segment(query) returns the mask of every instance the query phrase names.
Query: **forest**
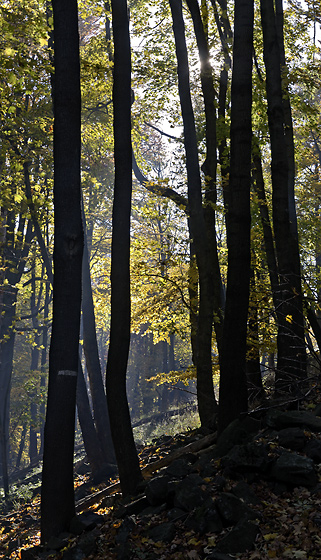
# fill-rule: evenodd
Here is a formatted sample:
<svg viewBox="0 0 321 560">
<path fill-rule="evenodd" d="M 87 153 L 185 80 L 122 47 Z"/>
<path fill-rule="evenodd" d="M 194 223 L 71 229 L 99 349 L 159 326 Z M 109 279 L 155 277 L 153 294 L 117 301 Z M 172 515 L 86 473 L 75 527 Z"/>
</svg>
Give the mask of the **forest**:
<svg viewBox="0 0 321 560">
<path fill-rule="evenodd" d="M 0 470 L 0 552 L 5 558 L 126 559 L 192 559 L 319 558 L 321 521 L 316 512 L 320 500 L 321 428 L 320 386 L 321 342 L 321 71 L 320 44 L 321 6 L 312 0 L 98 0 L 1 0 L 0 5 Z M 283 525 L 296 527 L 290 535 L 273 526 L 273 516 Z M 236 494 L 246 482 L 247 495 Z M 280 507 L 271 514 L 273 499 Z"/>
</svg>

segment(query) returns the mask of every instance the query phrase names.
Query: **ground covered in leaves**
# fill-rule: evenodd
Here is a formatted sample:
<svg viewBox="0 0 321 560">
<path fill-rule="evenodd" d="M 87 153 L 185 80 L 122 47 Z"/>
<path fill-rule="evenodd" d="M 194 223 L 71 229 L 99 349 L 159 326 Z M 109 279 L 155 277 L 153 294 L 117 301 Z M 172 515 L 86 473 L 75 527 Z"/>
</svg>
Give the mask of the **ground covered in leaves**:
<svg viewBox="0 0 321 560">
<path fill-rule="evenodd" d="M 193 511 L 175 518 L 174 532 L 165 538 L 158 539 L 153 529 L 168 524 L 173 528 L 170 510 L 161 506 L 152 508 L 143 515 L 131 513 L 129 501 L 123 502 L 119 490 L 105 495 L 84 510 L 83 515 L 94 514 L 92 523 L 88 523 L 86 530 L 77 535 L 68 533 L 57 543 L 57 547 L 45 552 L 39 547 L 39 519 L 40 497 L 35 491 L 35 497 L 23 504 L 15 503 L 9 512 L 2 511 L 0 518 L 0 558 L 30 560 L 37 558 L 46 558 L 70 560 L 125 560 L 129 559 L 164 560 L 197 560 L 208 559 L 225 560 L 232 558 L 243 560 L 290 559 L 321 560 L 321 471 L 319 462 L 315 468 L 317 483 L 312 488 L 289 486 L 255 476 L 248 478 L 246 483 L 255 497 L 250 506 L 256 512 L 259 529 L 252 550 L 241 553 L 226 553 L 215 552 L 217 545 L 232 529 L 224 526 L 220 532 L 197 532 L 187 526 L 186 517 L 193 518 Z M 195 462 L 193 477 L 200 474 L 203 479 L 199 487 L 215 500 L 226 493 L 235 493 L 242 480 L 242 476 L 229 476 L 230 472 L 222 460 L 218 458 L 211 461 L 210 476 L 205 476 L 198 466 L 200 462 Z M 172 437 L 165 437 L 140 450 L 141 464 L 145 466 L 202 437 L 195 432 Z M 262 429 L 256 436 L 256 441 L 262 444 L 272 458 L 283 452 L 279 439 L 271 430 Z M 77 497 L 81 497 L 103 490 L 107 484 L 92 488 L 88 474 L 78 475 L 75 480 Z M 320 440 L 321 434 L 304 430 L 306 440 Z M 198 459 L 204 454 L 206 450 L 198 454 Z"/>
</svg>

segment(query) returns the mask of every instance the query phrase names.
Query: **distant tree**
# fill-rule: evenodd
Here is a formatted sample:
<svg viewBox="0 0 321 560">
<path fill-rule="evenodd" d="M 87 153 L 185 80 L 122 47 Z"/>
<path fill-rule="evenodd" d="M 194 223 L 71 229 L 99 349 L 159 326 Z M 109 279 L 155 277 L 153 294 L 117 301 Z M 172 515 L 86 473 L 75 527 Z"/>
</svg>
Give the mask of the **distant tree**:
<svg viewBox="0 0 321 560">
<path fill-rule="evenodd" d="M 52 333 L 49 360 L 49 385 L 44 440 L 44 452 L 41 499 L 41 540 L 46 543 L 50 537 L 69 529 L 70 521 L 75 514 L 73 478 L 73 458 L 76 391 L 78 367 L 78 353 L 81 299 L 81 277 L 83 246 L 83 232 L 81 210 L 80 171 L 80 151 L 81 141 L 80 130 L 81 100 L 77 0 L 53 0 L 54 32 L 54 59 L 55 69 L 53 87 L 54 113 L 54 212 L 55 226 L 54 249 L 54 284 Z"/>
</svg>

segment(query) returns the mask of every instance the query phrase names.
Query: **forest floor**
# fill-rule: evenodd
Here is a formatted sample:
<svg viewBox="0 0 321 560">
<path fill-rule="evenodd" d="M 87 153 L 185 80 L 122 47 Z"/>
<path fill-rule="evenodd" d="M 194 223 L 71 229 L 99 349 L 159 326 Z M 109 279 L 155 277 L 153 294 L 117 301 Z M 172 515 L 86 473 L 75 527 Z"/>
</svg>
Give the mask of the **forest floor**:
<svg viewBox="0 0 321 560">
<path fill-rule="evenodd" d="M 92 512 L 99 515 L 99 523 L 86 531 L 85 535 L 66 535 L 64 545 L 58 550 L 43 551 L 39 546 L 40 542 L 39 520 L 40 498 L 38 493 L 31 499 L 23 503 L 14 503 L 10 511 L 0 514 L 0 558 L 30 560 L 38 558 L 47 558 L 59 560 L 144 560 L 173 560 L 232 559 L 247 560 L 290 559 L 321 560 L 321 487 L 320 464 L 316 468 L 319 481 L 315 488 L 297 487 L 278 488 L 267 479 L 256 477 L 248 483 L 258 499 L 257 504 L 251 506 L 259 515 L 259 531 L 252 550 L 241 553 L 227 554 L 215 553 L 215 544 L 231 530 L 227 526 L 219 533 L 207 533 L 201 534 L 187 529 L 184 520 L 175 520 L 175 534 L 169 539 L 155 541 L 148 535 L 148 529 L 167 523 L 169 519 L 168 510 L 161 507 L 144 516 L 134 514 L 127 517 L 132 525 L 126 536 L 129 547 L 121 547 L 120 529 L 125 522 L 119 511 L 124 505 L 119 490 L 113 493 L 107 491 L 105 496 L 84 509 L 85 513 Z M 140 450 L 141 467 L 146 466 L 195 440 L 195 433 L 190 432 L 172 437 L 163 437 Z M 203 488 L 214 500 L 225 492 L 232 492 L 239 481 L 229 477 L 219 458 L 214 463 L 214 471 L 212 475 L 204 478 Z M 91 487 L 89 475 L 78 475 L 75 479 L 76 494 L 87 493 L 92 495 L 103 490 L 116 481 L 109 481 L 96 487 Z M 269 445 L 272 453 L 278 452 L 278 441 L 273 440 L 262 431 L 261 440 L 265 445 Z M 310 411 L 320 400 L 320 394 L 316 390 L 304 406 Z M 321 438 L 320 432 L 312 437 Z M 305 431 L 307 439 L 312 435 Z M 216 483 L 220 479 L 220 488 Z"/>
</svg>

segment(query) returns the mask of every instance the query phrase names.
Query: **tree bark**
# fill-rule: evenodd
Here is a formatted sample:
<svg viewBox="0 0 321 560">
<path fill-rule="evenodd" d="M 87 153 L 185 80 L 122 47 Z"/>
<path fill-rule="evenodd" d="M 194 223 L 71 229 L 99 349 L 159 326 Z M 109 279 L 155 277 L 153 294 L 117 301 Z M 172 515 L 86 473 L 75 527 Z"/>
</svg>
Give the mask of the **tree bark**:
<svg viewBox="0 0 321 560">
<path fill-rule="evenodd" d="M 200 292 L 199 297 L 199 306 L 197 352 L 197 392 L 200 418 L 202 427 L 212 429 L 217 404 L 215 398 L 212 375 L 212 359 L 211 354 L 212 344 L 213 302 L 214 289 L 213 270 L 211 270 L 211 252 L 202 205 L 201 181 L 199 167 L 194 115 L 192 105 L 190 90 L 188 60 L 181 0 L 169 0 L 172 14 L 177 61 L 178 85 L 184 129 L 184 141 L 186 158 L 189 210 L 189 220 L 198 267 Z"/>
<path fill-rule="evenodd" d="M 228 266 L 226 302 L 222 345 L 219 408 L 219 432 L 223 431 L 225 427 L 241 413 L 247 411 L 246 354 L 247 325 L 249 298 L 250 270 L 250 225 L 251 145 L 252 73 L 253 27 L 254 9 L 253 0 L 235 0 L 232 86 L 231 95 L 231 148 L 229 197 L 228 216 Z M 233 351 L 230 350 L 233 343 Z"/>
<path fill-rule="evenodd" d="M 114 43 L 114 71 L 113 94 L 114 118 L 114 148 L 115 170 L 113 213 L 111 271 L 111 316 L 110 339 L 106 376 L 106 388 L 111 430 L 118 467 L 121 486 L 124 495 L 133 494 L 142 478 L 131 426 L 126 390 L 126 373 L 130 340 L 130 274 L 129 270 L 130 248 L 130 223 L 132 180 L 131 114 L 131 59 L 127 0 L 111 0 Z"/>
<path fill-rule="evenodd" d="M 215 92 L 213 82 L 212 68 L 210 62 L 210 54 L 208 46 L 207 39 L 197 0 L 187 0 L 187 4 L 193 20 L 194 29 L 197 42 L 201 67 L 201 84 L 204 102 L 206 131 L 206 158 L 202 166 L 202 170 L 205 176 L 205 185 L 204 214 L 210 247 L 211 265 L 213 277 L 213 283 L 214 289 L 213 298 L 214 327 L 217 345 L 219 354 L 223 331 L 223 314 L 224 302 L 223 289 L 217 248 L 216 233 L 215 207 L 217 200 L 216 178 L 217 166 L 216 112 L 215 103 Z"/>
<path fill-rule="evenodd" d="M 81 299 L 81 274 L 83 247 L 83 233 L 81 211 L 80 172 L 80 151 L 81 139 L 80 132 L 81 100 L 77 0 L 53 0 L 54 30 L 54 56 L 55 68 L 53 97 L 54 101 L 54 211 L 55 223 L 54 246 L 54 277 L 53 320 L 49 359 L 49 385 L 44 440 L 44 451 L 41 502 L 41 540 L 44 544 L 49 538 L 69 529 L 70 521 L 75 514 L 73 476 L 73 460 L 76 390 L 78 367 L 78 353 Z"/>
<path fill-rule="evenodd" d="M 277 23 L 273 0 L 261 0 L 261 16 L 263 33 L 264 59 L 266 71 L 266 87 L 268 107 L 268 119 L 270 135 L 272 162 L 271 160 L 273 221 L 279 278 L 279 306 L 277 343 L 278 347 L 278 358 L 276 374 L 276 393 L 300 392 L 299 382 L 306 377 L 306 358 L 302 296 L 300 262 L 294 203 L 294 170 L 288 129 L 289 123 L 286 118 L 283 97 L 289 93 L 282 87 L 281 72 L 283 40 L 277 28 Z"/>
<path fill-rule="evenodd" d="M 86 229 L 85 231 L 84 250 L 82 268 L 82 303 L 83 325 L 83 333 L 84 351 L 89 380 L 91 396 L 93 405 L 94 419 L 97 433 L 100 444 L 100 448 L 106 463 L 115 463 L 116 459 L 111 434 L 106 396 L 103 382 L 98 349 L 94 308 L 89 261 L 89 253 L 87 243 Z M 83 220 L 84 228 L 86 228 L 85 214 L 83 210 Z"/>
</svg>

